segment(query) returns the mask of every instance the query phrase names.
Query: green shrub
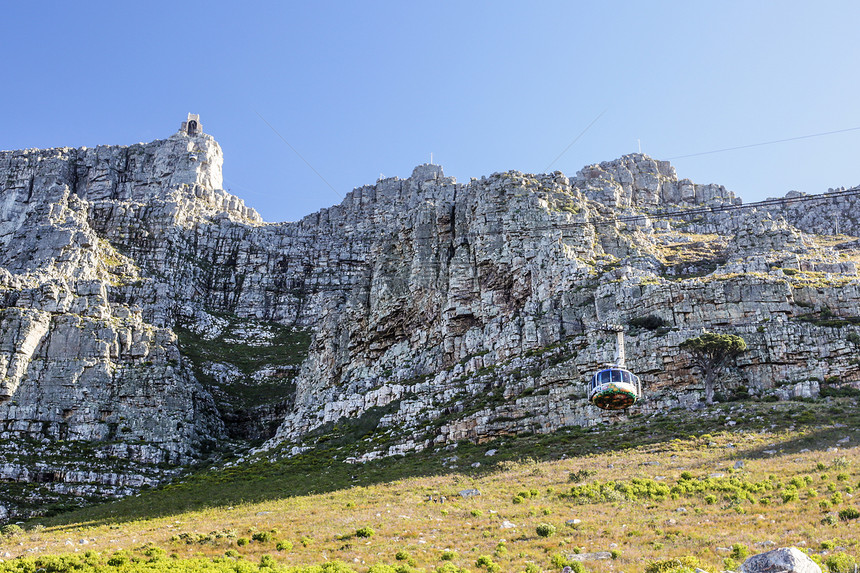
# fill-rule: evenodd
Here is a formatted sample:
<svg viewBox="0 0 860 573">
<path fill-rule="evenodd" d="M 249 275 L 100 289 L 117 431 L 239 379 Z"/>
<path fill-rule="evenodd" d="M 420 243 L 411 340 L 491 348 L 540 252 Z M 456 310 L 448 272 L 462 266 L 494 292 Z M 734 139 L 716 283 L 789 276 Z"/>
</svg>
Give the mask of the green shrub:
<svg viewBox="0 0 860 573">
<path fill-rule="evenodd" d="M 143 555 L 149 558 L 149 562 L 154 563 L 160 561 L 166 557 L 166 551 L 160 547 L 154 546 L 148 546 L 143 551 Z"/>
<path fill-rule="evenodd" d="M 835 542 L 831 541 L 822 541 L 820 545 L 821 550 L 830 550 L 834 549 L 836 545 Z"/>
<path fill-rule="evenodd" d="M 450 562 L 446 562 L 435 569 L 435 573 L 468 573 L 468 570 L 457 567 L 454 563 Z"/>
<path fill-rule="evenodd" d="M 397 573 L 397 569 L 390 565 L 381 563 L 377 563 L 368 568 L 368 573 Z"/>
<path fill-rule="evenodd" d="M 395 555 L 395 559 L 399 561 L 407 561 L 409 560 L 411 556 L 410 555 L 407 551 L 403 550 L 399 550 Z"/>
<path fill-rule="evenodd" d="M 248 538 L 244 537 L 238 537 L 236 541 L 237 546 L 243 546 L 247 545 L 250 541 Z"/>
<path fill-rule="evenodd" d="M 483 511 L 479 509 L 472 509 L 470 512 L 470 514 L 474 517 L 479 517 L 483 515 Z"/>
<path fill-rule="evenodd" d="M 261 532 L 257 532 L 252 535 L 251 539 L 258 542 L 271 542 L 274 538 L 274 534 L 269 531 L 263 531 Z"/>
<path fill-rule="evenodd" d="M 13 524 L 8 524 L 0 527 L 0 533 L 4 536 L 10 537 L 18 535 L 23 533 L 23 529 L 19 525 Z"/>
<path fill-rule="evenodd" d="M 854 573 L 856 561 L 853 557 L 843 552 L 839 552 L 827 556 L 824 561 L 825 564 L 830 573 Z"/>
<path fill-rule="evenodd" d="M 536 532 L 538 536 L 543 537 L 550 537 L 556 533 L 556 529 L 554 525 L 545 523 L 540 523 L 536 528 Z"/>
<path fill-rule="evenodd" d="M 581 562 L 577 561 L 569 560 L 566 554 L 562 553 L 554 553 L 550 559 L 550 563 L 556 568 L 560 570 L 567 566 L 571 567 L 573 573 L 585 573 L 585 567 Z"/>
<path fill-rule="evenodd" d="M 107 564 L 113 567 L 120 567 L 129 563 L 130 561 L 130 556 L 125 550 L 116 552 L 108 559 Z"/>
<path fill-rule="evenodd" d="M 515 504 L 519 504 L 523 503 L 525 498 L 519 495 L 517 495 L 512 498 L 512 503 Z"/>
<path fill-rule="evenodd" d="M 851 464 L 851 460 L 850 460 L 845 456 L 839 456 L 835 458 L 831 464 L 831 467 L 835 469 L 844 469 L 848 468 Z"/>
<path fill-rule="evenodd" d="M 650 562 L 645 568 L 645 573 L 693 573 L 695 569 L 700 567 L 699 559 L 694 556 L 683 556 L 678 558 Z"/>
<path fill-rule="evenodd" d="M 440 559 L 444 561 L 452 561 L 456 559 L 458 555 L 455 551 L 450 550 L 446 550 L 441 554 Z"/>
<path fill-rule="evenodd" d="M 745 560 L 750 554 L 749 548 L 745 545 L 741 543 L 734 543 L 731 547 L 730 557 L 736 560 L 741 561 Z"/>
<path fill-rule="evenodd" d="M 276 551 L 291 551 L 293 548 L 293 542 L 286 540 L 281 540 L 276 543 Z"/>
<path fill-rule="evenodd" d="M 489 573 L 497 573 L 500 571 L 501 567 L 493 561 L 491 557 L 487 555 L 483 555 L 478 558 L 476 562 L 476 566 L 485 568 Z"/>
<path fill-rule="evenodd" d="M 364 526 L 355 531 L 355 536 L 361 538 L 368 538 L 373 536 L 375 532 L 372 528 L 368 526 Z"/>
<path fill-rule="evenodd" d="M 725 557 L 723 560 L 723 566 L 724 570 L 729 571 L 736 571 L 740 567 L 740 563 L 736 560 L 730 557 Z"/>
<path fill-rule="evenodd" d="M 838 516 L 840 520 L 845 521 L 853 520 L 860 518 L 860 510 L 854 507 L 850 507 L 842 510 L 838 512 Z"/>
<path fill-rule="evenodd" d="M 263 554 L 261 557 L 259 566 L 262 567 L 274 568 L 277 565 L 275 560 L 272 556 Z"/>
<path fill-rule="evenodd" d="M 716 503 L 717 499 L 715 495 L 710 494 L 706 496 L 705 495 L 704 501 L 708 504 L 712 504 Z"/>
<path fill-rule="evenodd" d="M 225 556 L 231 558 L 237 558 L 240 556 L 239 552 L 234 549 L 227 549 L 229 550 L 225 551 Z"/>
</svg>

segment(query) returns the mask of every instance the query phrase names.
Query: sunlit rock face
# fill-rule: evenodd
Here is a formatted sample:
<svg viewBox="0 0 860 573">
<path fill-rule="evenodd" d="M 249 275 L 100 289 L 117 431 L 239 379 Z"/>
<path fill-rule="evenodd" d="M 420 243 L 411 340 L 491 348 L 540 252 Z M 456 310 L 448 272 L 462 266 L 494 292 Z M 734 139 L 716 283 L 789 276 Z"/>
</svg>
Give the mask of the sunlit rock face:
<svg viewBox="0 0 860 573">
<path fill-rule="evenodd" d="M 605 322 L 626 326 L 628 366 L 643 378 L 646 394 L 632 410 L 647 413 L 677 407 L 695 408 L 704 395 L 700 375 L 677 345 L 706 329 L 743 335 L 750 348 L 717 380 L 719 395 L 815 396 L 821 380 L 860 381 L 853 336 L 860 292 L 855 266 L 860 246 L 825 225 L 838 214 L 841 233 L 859 234 L 857 195 L 843 194 L 833 200 L 739 209 L 740 200 L 723 187 L 679 180 L 672 165 L 638 154 L 586 167 L 574 176 L 504 172 L 459 184 L 436 165 L 418 165 L 408 179 L 389 178 L 355 189 L 339 204 L 291 223 L 266 223 L 240 199 L 221 189 L 222 150 L 191 115 L 179 132 L 164 140 L 128 146 L 0 152 L 0 481 L 40 484 L 32 503 L 0 496 L 8 518 L 89 496 L 120 496 L 159 482 L 193 461 L 230 451 L 299 451 L 307 434 L 336 422 L 369 417 L 390 439 L 384 448 L 362 454 L 364 459 L 519 432 L 549 432 L 566 425 L 589 425 L 627 415 L 603 412 L 587 404 L 585 380 L 614 356 L 614 335 L 600 329 Z M 648 316 L 658 328 L 637 327 Z"/>
</svg>

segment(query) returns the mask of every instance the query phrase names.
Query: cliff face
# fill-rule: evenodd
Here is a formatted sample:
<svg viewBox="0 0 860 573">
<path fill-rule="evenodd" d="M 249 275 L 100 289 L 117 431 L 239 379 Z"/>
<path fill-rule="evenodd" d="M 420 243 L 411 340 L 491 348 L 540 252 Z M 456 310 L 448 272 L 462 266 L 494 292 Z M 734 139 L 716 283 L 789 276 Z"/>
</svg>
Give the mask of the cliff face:
<svg viewBox="0 0 860 573">
<path fill-rule="evenodd" d="M 740 204 L 727 189 L 678 179 L 671 165 L 638 154 L 584 168 L 574 177 L 507 172 L 460 184 L 435 165 L 420 165 L 407 180 L 392 178 L 353 190 L 342 203 L 293 223 L 267 224 L 240 200 L 221 190 L 221 150 L 209 135 L 180 132 L 165 140 L 131 146 L 0 152 L 0 373 L 0 480 L 14 481 L 0 503 L 10 515 L 112 495 L 125 495 L 202 456 L 267 440 L 265 451 L 301 447 L 309 434 L 342 419 L 370 418 L 390 439 L 386 448 L 362 452 L 362 459 L 517 431 L 550 431 L 568 424 L 586 425 L 615 418 L 586 404 L 584 380 L 613 354 L 611 340 L 598 329 L 603 321 L 628 325 L 628 365 L 644 378 L 647 394 L 635 411 L 695 405 L 703 390 L 678 344 L 706 328 L 743 335 L 751 348 L 719 382 L 719 392 L 811 396 L 825 378 L 860 381 L 855 342 L 860 286 L 855 267 L 860 248 L 847 237 L 832 237 L 832 213 L 839 212 L 841 233 L 860 235 L 857 194 L 760 210 L 728 210 L 682 217 L 678 211 Z M 648 331 L 635 320 L 650 316 L 662 318 L 664 327 Z"/>
</svg>

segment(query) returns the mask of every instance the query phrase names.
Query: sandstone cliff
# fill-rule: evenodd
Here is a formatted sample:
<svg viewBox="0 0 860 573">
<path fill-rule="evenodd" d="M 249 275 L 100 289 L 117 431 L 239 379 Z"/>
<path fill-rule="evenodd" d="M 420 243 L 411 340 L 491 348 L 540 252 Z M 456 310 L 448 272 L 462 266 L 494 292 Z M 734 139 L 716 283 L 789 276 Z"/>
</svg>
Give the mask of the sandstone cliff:
<svg viewBox="0 0 860 573">
<path fill-rule="evenodd" d="M 12 516 L 99 499 L 156 483 L 195 459 L 261 445 L 264 455 L 298 451 L 336 421 L 362 419 L 387 437 L 385 447 L 359 447 L 355 458 L 363 459 L 514 432 L 548 432 L 567 424 L 590 425 L 625 415 L 603 413 L 586 404 L 584 381 L 612 355 L 612 341 L 597 328 L 605 321 L 628 325 L 628 365 L 642 376 L 648 394 L 632 413 L 699 404 L 703 387 L 678 343 L 707 329 L 744 335 L 750 349 L 719 382 L 720 395 L 816 396 L 820 382 L 860 382 L 858 336 L 860 200 L 855 193 L 748 210 L 724 187 L 679 180 L 670 164 L 638 154 L 584 168 L 574 176 L 505 172 L 459 184 L 435 165 L 419 165 L 408 179 L 390 178 L 353 190 L 342 203 L 293 223 L 267 224 L 239 199 L 221 190 L 221 149 L 211 136 L 185 129 L 165 140 L 129 146 L 0 152 L 0 241 L 3 247 L 0 275 L 0 479 L 11 483 L 0 504 Z M 638 326 L 646 316 L 658 317 L 664 326 L 651 330 Z M 841 237 L 830 223 L 839 213 Z"/>
</svg>

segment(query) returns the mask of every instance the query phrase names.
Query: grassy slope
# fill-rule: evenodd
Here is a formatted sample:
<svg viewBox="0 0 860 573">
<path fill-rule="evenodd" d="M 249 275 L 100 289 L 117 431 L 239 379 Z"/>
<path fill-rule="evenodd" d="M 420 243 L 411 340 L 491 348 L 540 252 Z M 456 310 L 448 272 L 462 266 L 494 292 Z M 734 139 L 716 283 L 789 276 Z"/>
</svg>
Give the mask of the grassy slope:
<svg viewBox="0 0 860 573">
<path fill-rule="evenodd" d="M 217 558 L 236 551 L 242 560 L 258 563 L 262 555 L 271 554 L 279 565 L 305 565 L 340 559 L 361 572 L 377 561 L 397 565 L 396 552 L 405 550 L 416 567 L 431 571 L 441 564 L 444 551 L 453 551 L 453 564 L 475 570 L 478 557 L 486 554 L 505 571 L 524 571 L 530 561 L 542 570 L 558 570 L 562 556 L 581 550 L 585 552 L 616 550 L 617 559 L 585 561 L 586 569 L 600 572 L 641 570 L 647 560 L 695 554 L 709 570 L 720 570 L 732 544 L 741 543 L 758 553 L 774 546 L 800 545 L 816 551 L 830 543 L 860 557 L 860 520 L 840 521 L 836 512 L 859 504 L 855 489 L 860 490 L 860 447 L 860 416 L 852 399 L 830 400 L 826 403 L 733 403 L 696 415 L 680 412 L 590 431 L 576 429 L 547 436 L 523 436 L 485 445 L 462 444 L 452 451 L 419 454 L 357 466 L 330 460 L 333 450 L 316 450 L 290 460 L 242 465 L 222 471 L 208 471 L 141 496 L 52 518 L 22 535 L 0 539 L 0 554 L 25 555 L 93 550 L 107 555 L 122 548 L 142 556 L 148 543 L 180 558 Z M 239 539 L 270 531 L 271 539 L 238 546 Z M 536 527 L 543 522 L 554 525 L 557 533 L 547 538 L 537 536 Z M 459 490 L 477 487 L 483 495 L 462 500 Z M 571 497 L 571 472 L 577 474 L 580 497 Z M 371 527 L 375 534 L 366 538 L 354 535 L 359 528 Z M 294 545 L 290 551 L 277 551 L 276 542 L 286 540 Z M 445 505 L 426 501 L 427 496 L 448 496 Z M 835 517 L 833 525 L 820 523 L 828 515 Z M 490 448 L 499 450 L 494 457 L 484 455 Z M 737 460 L 744 460 L 743 469 L 733 469 Z M 727 427 L 727 415 L 738 425 Z M 502 528 L 506 520 L 517 527 Z"/>
</svg>

